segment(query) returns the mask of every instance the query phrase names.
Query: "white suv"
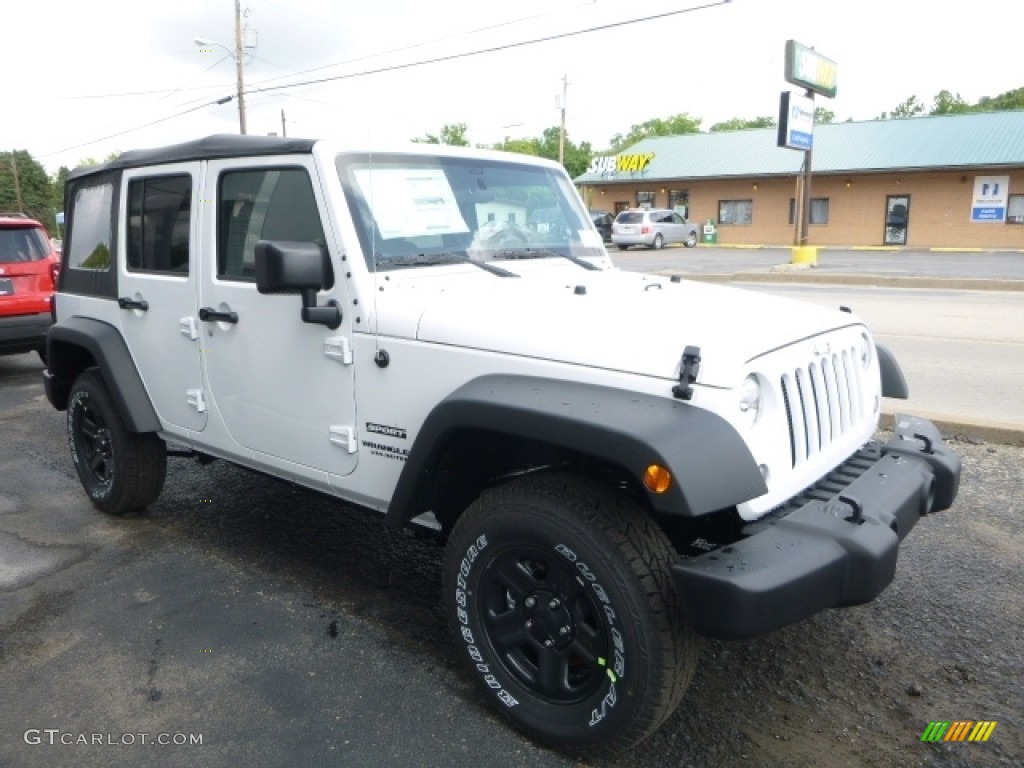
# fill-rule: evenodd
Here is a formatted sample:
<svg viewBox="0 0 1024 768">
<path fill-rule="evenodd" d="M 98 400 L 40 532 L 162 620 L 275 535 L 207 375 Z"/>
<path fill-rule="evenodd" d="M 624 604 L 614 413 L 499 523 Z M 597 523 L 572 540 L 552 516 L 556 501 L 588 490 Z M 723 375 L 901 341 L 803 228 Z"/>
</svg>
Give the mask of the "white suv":
<svg viewBox="0 0 1024 768">
<path fill-rule="evenodd" d="M 667 244 L 683 243 L 686 247 L 691 248 L 697 245 L 699 236 L 697 225 L 687 221 L 677 212 L 665 209 L 629 209 L 619 213 L 612 225 L 611 241 L 622 251 L 633 245 L 643 245 L 655 249 L 660 249 Z"/>
<path fill-rule="evenodd" d="M 952 505 L 961 469 L 930 422 L 901 416 L 894 440 L 874 442 L 882 395 L 906 396 L 895 361 L 853 315 L 766 296 L 615 270 L 571 181 L 559 164 L 531 157 L 430 145 L 390 149 L 281 138 L 223 136 L 123 155 L 104 165 L 75 170 L 68 179 L 67 233 L 44 382 L 49 401 L 66 413 L 71 454 L 82 485 L 96 507 L 110 514 L 134 513 L 158 498 L 164 479 L 169 442 L 201 459 L 218 457 L 379 512 L 394 524 L 426 527 L 446 542 L 443 601 L 468 669 L 504 715 L 540 740 L 578 756 L 624 749 L 654 731 L 675 708 L 696 668 L 697 636 L 742 637 L 764 633 L 826 609 L 873 600 L 893 579 L 899 542 L 924 515 Z"/>
</svg>

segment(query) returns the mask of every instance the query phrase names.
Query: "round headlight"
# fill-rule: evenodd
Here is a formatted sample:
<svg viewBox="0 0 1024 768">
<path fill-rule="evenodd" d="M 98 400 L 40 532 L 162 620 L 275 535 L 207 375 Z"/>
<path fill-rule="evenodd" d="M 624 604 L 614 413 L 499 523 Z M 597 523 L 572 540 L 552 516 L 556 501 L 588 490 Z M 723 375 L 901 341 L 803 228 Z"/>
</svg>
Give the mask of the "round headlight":
<svg viewBox="0 0 1024 768">
<path fill-rule="evenodd" d="M 739 409 L 746 417 L 751 424 L 756 420 L 760 408 L 761 394 L 761 388 L 760 383 L 756 375 L 751 374 L 746 377 L 739 388 Z"/>
</svg>

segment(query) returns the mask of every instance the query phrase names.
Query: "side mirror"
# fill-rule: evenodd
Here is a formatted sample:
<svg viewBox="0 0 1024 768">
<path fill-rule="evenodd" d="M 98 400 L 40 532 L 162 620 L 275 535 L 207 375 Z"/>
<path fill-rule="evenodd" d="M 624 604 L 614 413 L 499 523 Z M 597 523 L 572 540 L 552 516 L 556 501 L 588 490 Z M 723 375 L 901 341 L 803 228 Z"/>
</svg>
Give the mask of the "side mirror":
<svg viewBox="0 0 1024 768">
<path fill-rule="evenodd" d="M 332 330 L 338 328 L 343 320 L 340 306 L 333 298 L 324 306 L 317 306 L 316 292 L 333 284 L 333 271 L 326 251 L 317 244 L 310 242 L 268 241 L 260 240 L 255 245 L 255 262 L 257 289 L 262 294 L 300 294 L 302 298 L 301 318 L 303 322 L 324 325 Z"/>
</svg>

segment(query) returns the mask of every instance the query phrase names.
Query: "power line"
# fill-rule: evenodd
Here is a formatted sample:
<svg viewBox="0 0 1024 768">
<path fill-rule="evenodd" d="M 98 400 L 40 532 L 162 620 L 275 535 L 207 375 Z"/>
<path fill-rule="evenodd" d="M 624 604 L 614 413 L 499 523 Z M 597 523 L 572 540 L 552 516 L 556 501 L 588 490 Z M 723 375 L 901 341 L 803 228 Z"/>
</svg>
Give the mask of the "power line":
<svg viewBox="0 0 1024 768">
<path fill-rule="evenodd" d="M 522 17 L 477 28 L 460 33 L 411 44 L 308 69 L 268 78 L 259 83 L 270 83 L 290 77 L 294 77 L 310 73 L 389 55 L 497 29 L 549 16 L 559 11 L 549 12 Z M 180 86 L 170 91 L 166 89 L 157 89 L 101 94 L 90 94 L 56 97 L 61 100 L 83 100 L 156 95 L 163 94 L 167 96 L 179 91 L 211 90 L 223 87 L 218 85 L 187 87 Z M 253 58 L 280 69 L 285 68 L 254 55 Z M 226 56 L 203 71 L 200 76 L 225 60 Z M 585 0 L 580 6 L 591 4 L 595 0 Z M 194 80 L 199 76 L 192 78 L 183 85 Z"/>
<path fill-rule="evenodd" d="M 447 36 L 374 53 L 368 54 L 328 65 L 324 65 L 264 80 L 260 84 L 297 76 L 389 55 L 468 36 L 546 17 L 561 11 L 554 10 L 497 23 Z M 592 4 L 596 0 L 587 0 L 575 7 Z"/>
<path fill-rule="evenodd" d="M 707 9 L 731 3 L 731 0 L 718 0 L 697 6 L 619 22 L 615 22 L 579 30 L 556 34 L 534 39 L 499 45 L 467 52 L 442 56 L 408 63 L 386 66 L 371 70 L 272 86 L 248 89 L 247 93 L 262 93 L 355 78 L 465 58 L 538 44 L 594 32 L 607 30 Z"/>
<path fill-rule="evenodd" d="M 209 102 L 206 102 L 182 111 L 130 128 L 99 138 L 50 152 L 40 154 L 39 157 L 46 157 L 77 149 L 101 142 L 177 118 L 206 107 L 229 102 L 234 97 L 228 97 Z"/>
<path fill-rule="evenodd" d="M 708 9 L 731 3 L 733 0 L 717 0 L 700 5 L 623 21 L 610 23 L 573 31 L 470 51 L 352 73 L 272 86 L 245 89 L 246 95 L 271 92 L 378 74 L 491 53 L 519 48 L 600 31 L 622 27 Z M 171 120 L 209 106 L 224 104 L 236 98 L 232 95 L 213 101 L 208 101 L 168 116 L 161 118 L 99 138 L 40 155 L 46 157 L 88 146 Z"/>
</svg>

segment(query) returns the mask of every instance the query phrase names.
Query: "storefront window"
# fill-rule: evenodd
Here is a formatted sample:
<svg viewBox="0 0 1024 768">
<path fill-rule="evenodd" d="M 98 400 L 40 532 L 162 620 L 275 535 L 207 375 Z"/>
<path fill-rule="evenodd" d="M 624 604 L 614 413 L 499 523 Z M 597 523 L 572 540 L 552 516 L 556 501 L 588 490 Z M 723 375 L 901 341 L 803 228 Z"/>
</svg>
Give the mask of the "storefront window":
<svg viewBox="0 0 1024 768">
<path fill-rule="evenodd" d="M 744 200 L 719 200 L 719 213 L 718 220 L 720 225 L 737 225 L 750 226 L 752 223 L 752 217 L 753 201 L 749 199 Z"/>
<path fill-rule="evenodd" d="M 827 225 L 829 217 L 829 198 L 812 198 L 810 210 L 810 225 Z M 794 225 L 796 217 L 796 202 L 795 198 L 790 198 L 789 217 L 789 224 Z"/>
<path fill-rule="evenodd" d="M 656 202 L 656 193 L 653 191 L 637 191 L 637 207 L 649 209 L 654 207 Z"/>
<path fill-rule="evenodd" d="M 1011 224 L 1024 225 L 1024 194 L 1012 194 L 1008 196 L 1007 223 Z"/>
<path fill-rule="evenodd" d="M 689 207 L 689 194 L 687 190 L 673 190 L 669 190 L 669 208 L 684 217 L 688 219 Z"/>
</svg>

